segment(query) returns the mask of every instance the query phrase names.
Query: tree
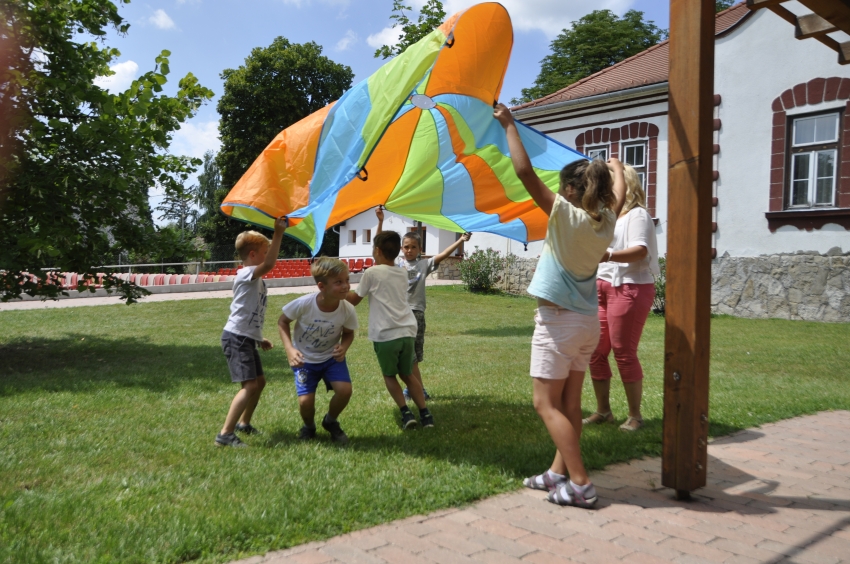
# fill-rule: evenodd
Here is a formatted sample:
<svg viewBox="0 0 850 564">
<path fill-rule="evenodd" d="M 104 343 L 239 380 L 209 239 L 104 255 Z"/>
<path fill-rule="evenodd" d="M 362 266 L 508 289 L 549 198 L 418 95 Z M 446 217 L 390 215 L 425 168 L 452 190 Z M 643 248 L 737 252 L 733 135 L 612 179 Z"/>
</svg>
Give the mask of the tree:
<svg viewBox="0 0 850 564">
<path fill-rule="evenodd" d="M 715 9 L 716 13 L 724 10 L 730 7 L 736 3 L 735 0 L 715 0 Z"/>
<path fill-rule="evenodd" d="M 217 214 L 219 210 L 216 194 L 221 188 L 221 179 L 220 170 L 216 162 L 216 154 L 212 151 L 207 151 L 203 157 L 202 172 L 198 175 L 197 204 L 200 210 L 200 216 L 199 221 Z"/>
<path fill-rule="evenodd" d="M 174 97 L 161 94 L 169 72 L 169 51 L 163 51 L 155 60 L 154 69 L 142 75 L 124 92 L 113 94 L 94 84 L 95 78 L 112 74 L 108 66 L 120 53 L 104 45 L 102 37 L 110 27 L 123 34 L 130 29 L 111 0 L 53 0 L 46 2 L 7 0 L 0 2 L 0 38 L 3 44 L 3 67 L 0 71 L 0 99 L 11 107 L 12 123 L 3 122 L 1 165 L 12 173 L 0 180 L 0 191 L 4 199 L 0 213 L 0 300 L 6 301 L 25 294 L 56 298 L 62 288 L 49 280 L 34 282 L 25 272 L 40 274 L 43 267 L 89 274 L 94 266 L 108 262 L 121 252 L 154 253 L 173 244 L 156 234 L 148 198 L 148 189 L 158 183 L 168 193 L 178 192 L 196 162 L 167 153 L 172 134 L 212 95 L 191 73 L 180 80 Z M 143 290 L 110 278 L 106 287 L 117 286 L 120 294 L 131 303 Z"/>
<path fill-rule="evenodd" d="M 541 70 L 533 86 L 522 90 L 521 98 L 512 100 L 512 104 L 530 101 L 555 92 L 575 82 L 636 54 L 656 44 L 667 37 L 667 31 L 656 27 L 653 22 L 643 22 L 643 11 L 629 10 L 619 19 L 611 10 L 596 10 L 572 23 L 570 30 L 565 29 L 549 44 L 552 52 L 541 61 Z"/>
<path fill-rule="evenodd" d="M 254 48 L 240 68 L 223 70 L 221 76 L 224 81 L 224 92 L 217 105 L 220 116 L 219 129 L 222 145 L 215 162 L 220 168 L 221 184 L 216 193 L 215 204 L 217 209 L 228 193 L 257 157 L 280 131 L 336 100 L 352 85 L 353 73 L 348 66 L 338 64 L 322 55 L 322 47 L 315 43 L 295 44 L 279 36 L 267 48 Z M 201 232 L 206 242 L 212 246 L 212 259 L 230 260 L 234 254 L 233 244 L 237 234 L 244 229 L 244 224 L 217 213 L 203 223 Z M 286 238 L 282 247 L 283 256 L 308 256 L 309 252 L 302 243 Z M 320 252 L 337 255 L 339 249 L 333 249 L 334 237 L 329 237 Z"/>
<path fill-rule="evenodd" d="M 180 241 L 185 240 L 185 235 L 187 231 L 191 234 L 194 232 L 198 217 L 198 210 L 194 208 L 198 200 L 198 186 L 191 186 L 187 188 L 181 183 L 180 190 L 173 190 L 167 193 L 162 202 L 156 209 L 162 213 L 159 217 L 160 220 L 170 220 L 174 222 L 174 227 L 180 232 Z"/>
<path fill-rule="evenodd" d="M 404 5 L 402 0 L 394 0 L 390 19 L 395 21 L 391 28 L 400 27 L 402 33 L 399 41 L 396 45 L 390 46 L 385 45 L 376 50 L 374 57 L 386 59 L 396 56 L 404 52 L 407 48 L 420 40 L 442 24 L 446 16 L 442 2 L 438 0 L 428 0 L 419 13 L 417 23 L 413 23 L 406 14 L 404 10 L 411 11 L 410 7 Z"/>
</svg>

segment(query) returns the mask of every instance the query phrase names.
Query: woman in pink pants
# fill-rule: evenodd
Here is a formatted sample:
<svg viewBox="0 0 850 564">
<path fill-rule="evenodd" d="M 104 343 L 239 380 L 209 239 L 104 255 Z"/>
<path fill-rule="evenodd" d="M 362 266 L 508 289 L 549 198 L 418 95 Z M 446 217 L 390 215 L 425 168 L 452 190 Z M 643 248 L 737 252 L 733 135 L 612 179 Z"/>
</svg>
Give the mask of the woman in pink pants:
<svg viewBox="0 0 850 564">
<path fill-rule="evenodd" d="M 626 201 L 616 224 L 612 245 L 603 257 L 598 269 L 597 278 L 598 303 L 601 332 L 597 348 L 591 358 L 590 371 L 597 402 L 597 410 L 582 422 L 586 424 L 602 423 L 614 420 L 609 401 L 612 373 L 608 358 L 612 349 L 624 385 L 629 411 L 628 419 L 619 427 L 624 431 L 634 431 L 643 426 L 641 410 L 643 370 L 636 354 L 643 328 L 655 296 L 654 277 L 660 274 L 654 221 L 645 207 L 645 194 L 639 177 L 633 168 L 626 164 L 624 174 L 627 187 Z"/>
</svg>

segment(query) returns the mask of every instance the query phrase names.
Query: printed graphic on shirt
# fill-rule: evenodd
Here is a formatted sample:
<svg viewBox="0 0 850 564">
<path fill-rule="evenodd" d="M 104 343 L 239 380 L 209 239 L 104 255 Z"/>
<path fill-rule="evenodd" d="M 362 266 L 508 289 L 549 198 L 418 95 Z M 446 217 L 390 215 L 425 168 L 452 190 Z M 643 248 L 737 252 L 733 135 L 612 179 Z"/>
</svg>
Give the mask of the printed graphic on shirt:
<svg viewBox="0 0 850 564">
<path fill-rule="evenodd" d="M 256 308 L 251 314 L 248 323 L 249 327 L 262 330 L 267 303 L 267 290 L 264 282 L 262 282 L 262 289 L 259 294 L 259 299 Z"/>
<path fill-rule="evenodd" d="M 304 328 L 302 334 L 297 337 L 297 343 L 306 347 L 312 348 L 313 350 L 322 351 L 326 350 L 339 339 L 339 334 L 333 321 L 322 319 L 314 319 L 306 323 L 304 319 L 300 322 Z"/>
</svg>

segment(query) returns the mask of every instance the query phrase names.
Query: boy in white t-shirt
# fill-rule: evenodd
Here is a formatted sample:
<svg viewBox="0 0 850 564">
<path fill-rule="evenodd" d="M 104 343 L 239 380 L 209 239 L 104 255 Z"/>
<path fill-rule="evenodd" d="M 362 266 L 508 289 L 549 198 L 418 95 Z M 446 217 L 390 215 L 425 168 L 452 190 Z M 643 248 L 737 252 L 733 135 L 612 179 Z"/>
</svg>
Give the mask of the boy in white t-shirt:
<svg viewBox="0 0 850 564">
<path fill-rule="evenodd" d="M 235 434 L 234 430 L 251 435 L 258 431 L 249 423 L 266 383 L 257 345 L 265 351 L 273 347 L 271 342 L 263 338 L 262 331 L 267 300 L 267 291 L 262 276 L 271 271 L 275 265 L 284 232 L 289 222 L 283 217 L 276 220 L 274 233 L 272 241 L 257 231 L 248 231 L 239 234 L 234 245 L 243 262 L 243 267 L 238 272 L 233 283 L 233 299 L 230 309 L 230 315 L 222 333 L 221 344 L 230 370 L 232 382 L 241 383 L 241 388 L 232 401 L 224 425 L 214 441 L 217 446 L 247 447 Z"/>
<path fill-rule="evenodd" d="M 359 328 L 355 308 L 345 300 L 350 288 L 348 266 L 338 259 L 322 257 L 313 262 L 311 272 L 320 291 L 297 298 L 285 306 L 278 322 L 279 333 L 295 376 L 295 383 L 299 401 L 299 408 L 304 424 L 299 433 L 299 439 L 308 440 L 316 437 L 315 412 L 315 392 L 320 381 L 324 381 L 326 386 L 335 391 L 321 424 L 336 442 L 343 445 L 348 443 L 348 437 L 343 431 L 337 419 L 350 400 L 352 387 L 345 356 L 354 338 L 354 330 Z M 294 331 L 289 327 L 294 320 Z"/>
<path fill-rule="evenodd" d="M 400 253 L 401 241 L 399 234 L 393 231 L 384 231 L 374 237 L 373 258 L 377 264 L 365 271 L 355 291 L 349 292 L 347 300 L 356 306 L 365 297 L 369 296 L 369 338 L 372 342 L 388 391 L 400 410 L 404 430 L 417 427 L 417 421 L 408 407 L 401 387 L 396 379 L 396 374 L 406 384 L 415 403 L 419 409 L 420 422 L 423 427 L 434 427 L 434 420 L 427 407 L 421 384 L 413 376 L 415 338 L 417 333 L 417 322 L 408 303 L 408 277 L 407 272 L 395 266 L 395 260 Z"/>
</svg>

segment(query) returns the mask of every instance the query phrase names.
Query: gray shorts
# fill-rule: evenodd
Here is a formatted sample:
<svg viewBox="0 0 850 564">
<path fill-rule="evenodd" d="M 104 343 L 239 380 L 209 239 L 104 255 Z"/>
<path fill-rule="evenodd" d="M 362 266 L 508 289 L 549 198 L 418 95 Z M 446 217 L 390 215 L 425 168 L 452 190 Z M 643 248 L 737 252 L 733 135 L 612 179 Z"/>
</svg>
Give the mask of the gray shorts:
<svg viewBox="0 0 850 564">
<path fill-rule="evenodd" d="M 414 345 L 415 361 L 418 363 L 423 361 L 424 353 L 424 345 L 426 325 L 425 318 L 425 311 L 413 310 L 413 313 L 417 321 L 417 332 Z"/>
<path fill-rule="evenodd" d="M 254 380 L 263 375 L 263 369 L 259 353 L 257 349 L 257 341 L 251 338 L 235 334 L 228 331 L 222 331 L 221 344 L 226 358 L 233 382 L 244 382 Z"/>
</svg>

